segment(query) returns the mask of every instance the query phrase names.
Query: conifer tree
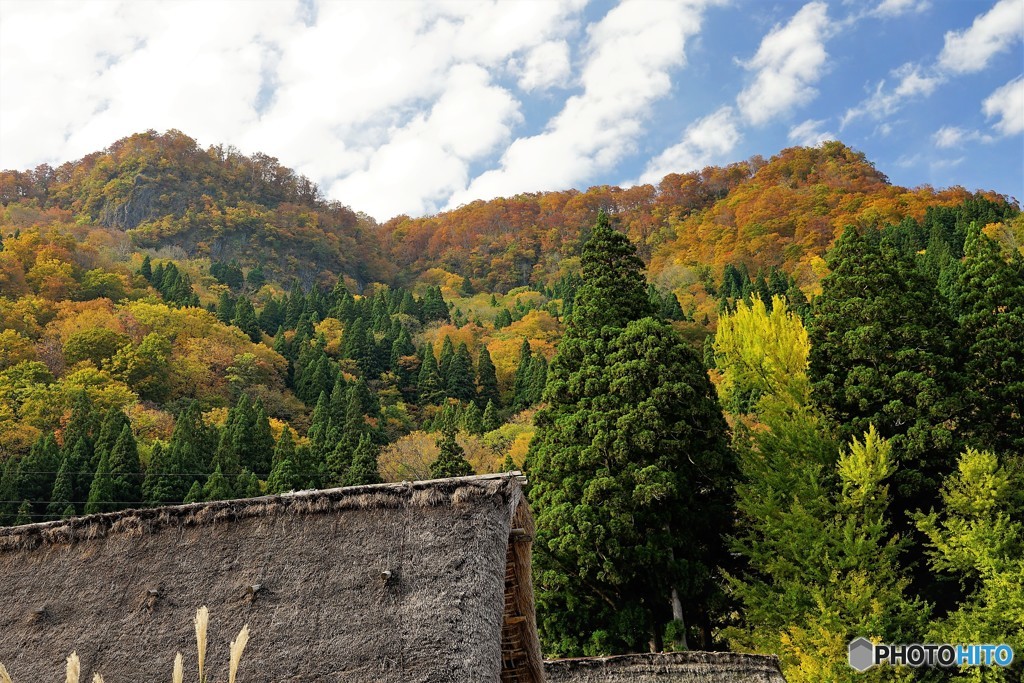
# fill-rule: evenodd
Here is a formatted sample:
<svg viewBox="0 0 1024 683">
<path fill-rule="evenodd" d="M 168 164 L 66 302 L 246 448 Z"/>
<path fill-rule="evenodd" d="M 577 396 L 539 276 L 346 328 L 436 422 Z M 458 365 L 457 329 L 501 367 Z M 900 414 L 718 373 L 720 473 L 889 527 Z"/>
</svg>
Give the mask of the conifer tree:
<svg viewBox="0 0 1024 683">
<path fill-rule="evenodd" d="M 440 450 L 438 457 L 430 464 L 430 473 L 432 478 L 445 478 L 465 476 L 474 474 L 473 468 L 466 459 L 464 449 L 456 442 L 456 430 L 447 427 L 443 432 L 437 443 Z"/>
<path fill-rule="evenodd" d="M 152 282 L 153 278 L 153 271 L 150 256 L 146 254 L 141 265 L 139 272 L 147 281 Z"/>
<path fill-rule="evenodd" d="M 448 396 L 464 403 L 473 401 L 476 394 L 476 386 L 471 357 L 467 345 L 461 341 L 452 357 L 448 367 L 446 388 Z"/>
<path fill-rule="evenodd" d="M 94 468 L 98 467 L 98 461 L 103 452 L 110 452 L 125 426 L 131 427 L 129 421 L 122 409 L 115 407 L 111 407 L 104 416 L 94 448 Z"/>
<path fill-rule="evenodd" d="M 241 498 L 250 498 L 262 495 L 259 481 L 255 474 L 247 470 L 243 470 L 236 481 L 235 490 L 236 495 Z"/>
<path fill-rule="evenodd" d="M 28 500 L 32 502 L 32 513 L 37 515 L 46 513 L 47 503 L 54 486 L 57 471 L 61 463 L 60 451 L 52 434 L 40 436 L 32 445 L 28 454 L 23 458 L 16 470 L 17 474 L 12 480 L 11 489 L 4 500 Z"/>
<path fill-rule="evenodd" d="M 59 519 L 63 517 L 64 510 L 72 504 L 73 489 L 72 482 L 72 467 L 69 457 L 65 455 L 58 470 L 52 491 L 50 495 L 46 513 L 50 519 Z"/>
<path fill-rule="evenodd" d="M 275 466 L 282 460 L 287 459 L 292 460 L 294 465 L 296 462 L 296 451 L 294 441 L 291 434 L 291 430 L 286 427 L 278 440 L 275 447 L 273 457 L 273 462 Z"/>
<path fill-rule="evenodd" d="M 715 592 L 713 569 L 725 555 L 721 537 L 731 518 L 729 500 L 734 464 L 727 440 L 727 427 L 700 359 L 668 325 L 653 318 L 641 264 L 627 238 L 613 229 L 602 212 L 582 253 L 583 278 L 566 331 L 548 374 L 544 408 L 538 414 L 526 465 L 537 522 L 535 569 L 539 624 L 545 651 L 556 655 L 613 653 L 646 649 L 649 642 L 659 646 L 670 624 L 672 637 L 698 624 L 702 632 L 710 631 L 709 605 Z"/>
<path fill-rule="evenodd" d="M 905 512 L 928 507 L 934 502 L 941 476 L 951 469 L 956 450 L 953 420 L 960 408 L 960 393 L 953 370 L 951 331 L 955 328 L 934 282 L 917 269 L 912 258 L 887 244 L 879 230 L 847 228 L 826 259 L 832 271 L 822 282 L 823 293 L 817 298 L 807 332 L 811 340 L 809 375 L 812 381 L 812 399 L 845 441 L 874 426 L 884 438 L 890 439 L 900 465 L 893 480 L 896 523 L 905 522 Z"/>
<path fill-rule="evenodd" d="M 202 487 L 199 481 L 194 481 L 185 496 L 183 502 L 187 504 L 193 503 L 203 502 L 203 494 Z"/>
<path fill-rule="evenodd" d="M 17 510 L 13 524 L 16 526 L 33 523 L 33 522 L 37 521 L 34 517 L 32 501 L 27 500 L 23 500 Z"/>
<path fill-rule="evenodd" d="M 218 465 L 202 487 L 202 494 L 203 500 L 209 501 L 228 500 L 234 497 L 232 488 L 230 483 Z"/>
<path fill-rule="evenodd" d="M 494 402 L 488 401 L 483 414 L 483 418 L 482 418 L 484 430 L 488 432 L 498 429 L 501 425 L 501 420 Z"/>
<path fill-rule="evenodd" d="M 111 511 L 115 509 L 115 505 L 113 501 L 115 493 L 115 483 L 110 471 L 110 455 L 108 450 L 104 449 L 101 453 L 100 461 L 94 476 L 87 501 L 84 510 L 85 515 Z"/>
<path fill-rule="evenodd" d="M 333 450 L 335 445 L 330 438 L 330 433 L 333 421 L 331 416 L 332 408 L 328 406 L 327 395 L 322 392 L 315 406 L 307 436 L 312 454 L 317 460 L 325 461 L 329 453 Z M 277 457 L 275 452 L 275 463 Z"/>
<path fill-rule="evenodd" d="M 443 386 L 446 392 L 448 388 L 451 364 L 455 356 L 455 347 L 449 336 L 446 335 L 442 344 L 442 348 L 438 362 L 438 372 Z"/>
<path fill-rule="evenodd" d="M 417 383 L 417 388 L 421 404 L 437 404 L 444 396 L 444 387 L 439 372 L 437 363 L 429 344 L 425 344 L 421 350 L 421 365 Z"/>
<path fill-rule="evenodd" d="M 483 413 L 476 403 L 470 402 L 466 407 L 461 416 L 461 425 L 464 430 L 470 434 L 479 435 L 484 433 Z"/>
<path fill-rule="evenodd" d="M 352 456 L 351 464 L 342 481 L 342 486 L 355 486 L 382 483 L 382 480 L 378 471 L 377 448 L 372 442 L 368 434 L 363 434 L 360 438 L 357 446 Z"/>
<path fill-rule="evenodd" d="M 954 311 L 957 317 L 965 360 L 963 371 L 965 400 L 962 430 L 974 446 L 996 452 L 1024 453 L 1024 327 L 1024 261 L 1017 257 L 1014 263 L 1007 263 L 1000 254 L 998 245 L 974 225 L 969 230 L 965 247 L 965 257 L 957 279 L 952 287 Z"/>
<path fill-rule="evenodd" d="M 231 324 L 235 316 L 235 302 L 227 291 L 223 291 L 219 296 L 216 311 L 216 317 L 223 323 L 227 325 Z"/>
<path fill-rule="evenodd" d="M 513 385 L 513 398 L 512 405 L 514 411 L 522 410 L 530 405 L 530 384 L 533 374 L 533 356 L 529 341 L 524 338 L 520 351 L 519 359 Z"/>
<path fill-rule="evenodd" d="M 235 304 L 235 310 L 231 323 L 243 331 L 254 343 L 262 340 L 261 331 L 254 308 L 248 298 L 243 296 L 239 298 Z"/>
<path fill-rule="evenodd" d="M 150 458 L 142 484 L 142 491 L 143 499 L 149 506 L 159 506 L 175 501 L 177 483 L 172 476 L 174 469 L 170 461 L 168 448 L 158 441 L 153 444 L 150 454 Z"/>
<path fill-rule="evenodd" d="M 489 403 L 493 403 L 496 407 L 500 407 L 500 392 L 494 364 L 486 345 L 481 344 L 477 364 L 477 387 L 476 402 L 479 407 L 483 408 Z"/>
<path fill-rule="evenodd" d="M 143 477 L 135 438 L 129 426 L 124 425 L 120 434 L 110 452 L 109 469 L 112 482 L 111 501 L 117 503 L 116 507 L 137 506 L 142 499 L 141 483 Z"/>
</svg>

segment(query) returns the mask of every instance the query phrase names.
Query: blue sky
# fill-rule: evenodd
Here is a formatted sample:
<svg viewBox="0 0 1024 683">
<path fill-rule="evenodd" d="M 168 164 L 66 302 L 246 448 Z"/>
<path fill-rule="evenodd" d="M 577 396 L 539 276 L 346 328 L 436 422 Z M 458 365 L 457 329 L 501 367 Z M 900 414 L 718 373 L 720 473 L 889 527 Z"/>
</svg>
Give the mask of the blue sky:
<svg viewBox="0 0 1024 683">
<path fill-rule="evenodd" d="M 1024 200 L 1024 0 L 667 0 L 357 1 L 299 0 L 123 1 L 0 0 L 0 168 L 24 168 L 78 158 L 132 132 L 178 128 L 205 145 L 222 143 L 269 154 L 318 182 L 326 195 L 383 220 L 400 213 L 424 215 L 472 201 L 521 192 L 657 181 L 663 175 L 778 153 L 782 148 L 836 138 L 861 151 L 897 185 L 992 189 Z"/>
</svg>

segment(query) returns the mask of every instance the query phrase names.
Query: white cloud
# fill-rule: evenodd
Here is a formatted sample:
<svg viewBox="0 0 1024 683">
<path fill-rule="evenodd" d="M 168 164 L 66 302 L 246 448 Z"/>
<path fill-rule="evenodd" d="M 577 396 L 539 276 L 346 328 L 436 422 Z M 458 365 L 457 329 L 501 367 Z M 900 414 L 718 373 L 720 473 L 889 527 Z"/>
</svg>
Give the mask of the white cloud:
<svg viewBox="0 0 1024 683">
<path fill-rule="evenodd" d="M 670 72 L 685 63 L 685 40 L 699 31 L 704 1 L 687 3 L 643 0 L 625 0 L 590 28 L 581 77 L 582 93 L 569 98 L 559 114 L 552 119 L 542 133 L 514 140 L 501 157 L 499 168 L 492 169 L 475 178 L 465 191 L 455 193 L 448 204 L 452 206 L 477 198 L 484 199 L 531 190 L 567 188 L 581 182 L 612 166 L 632 149 L 651 104 L 668 93 L 671 86 Z"/>
<path fill-rule="evenodd" d="M 910 13 L 921 13 L 929 9 L 932 4 L 927 0 L 884 0 L 870 12 L 871 15 L 883 18 L 893 18 Z"/>
<path fill-rule="evenodd" d="M 824 44 L 829 28 L 827 6 L 822 2 L 812 2 L 803 6 L 785 26 L 776 26 L 762 41 L 756 55 L 744 66 L 757 72 L 752 84 L 740 93 L 737 100 L 741 112 L 746 120 L 756 125 L 762 124 L 814 98 L 817 92 L 813 86 L 821 77 L 826 66 L 827 56 Z"/>
<path fill-rule="evenodd" d="M 919 65 L 907 63 L 890 73 L 900 80 L 894 89 L 886 90 L 886 80 L 879 81 L 872 95 L 855 107 L 848 109 L 841 119 L 840 129 L 844 128 L 851 121 L 866 116 L 876 119 L 881 119 L 898 111 L 907 100 L 929 96 L 945 79 L 939 75 L 931 75 L 924 72 Z"/>
<path fill-rule="evenodd" d="M 944 126 L 933 134 L 932 140 L 936 147 L 940 149 L 947 149 L 959 147 L 969 142 L 974 142 L 991 143 L 996 139 L 991 136 L 984 134 L 976 130 L 971 130 L 954 126 Z"/>
<path fill-rule="evenodd" d="M 527 92 L 538 90 L 542 90 L 565 85 L 571 73 L 569 44 L 562 40 L 557 41 L 548 41 L 533 48 L 528 54 L 521 67 L 516 61 L 512 65 L 513 69 L 519 73 L 518 87 Z"/>
<path fill-rule="evenodd" d="M 734 114 L 731 107 L 723 107 L 714 113 L 691 124 L 684 133 L 681 142 L 667 149 L 655 158 L 649 161 L 639 182 L 644 183 L 656 183 L 669 173 L 680 173 L 703 168 L 718 159 L 732 152 L 742 137 L 736 125 Z"/>
<path fill-rule="evenodd" d="M 971 26 L 962 32 L 946 32 L 944 47 L 937 61 L 942 69 L 955 73 L 972 73 L 984 69 L 995 54 L 1007 50 L 1016 42 L 1024 38 L 1024 3 L 1019 0 L 1000 0 L 987 13 L 977 16 Z"/>
<path fill-rule="evenodd" d="M 838 139 L 834 133 L 822 130 L 825 120 L 807 120 L 795 126 L 789 131 L 788 136 L 789 141 L 797 145 L 809 147 L 817 146 L 825 141 Z"/>
<path fill-rule="evenodd" d="M 1000 133 L 1007 136 L 1014 135 L 1024 132 L 1024 75 L 1009 82 L 992 93 L 983 103 L 983 111 L 987 118 L 998 117 L 993 127 Z"/>
<path fill-rule="evenodd" d="M 419 214 L 436 212 L 440 204 L 456 190 L 464 188 L 468 180 L 468 164 L 510 138 L 511 126 L 521 118 L 517 102 L 507 90 L 491 84 L 486 70 L 476 65 L 459 65 L 452 69 L 446 89 L 427 115 L 419 115 L 402 127 L 389 131 L 387 142 L 372 152 L 364 168 L 340 179 L 331 186 L 329 193 L 334 196 L 356 198 L 359 208 L 374 216 L 389 216 L 400 213 Z"/>
</svg>

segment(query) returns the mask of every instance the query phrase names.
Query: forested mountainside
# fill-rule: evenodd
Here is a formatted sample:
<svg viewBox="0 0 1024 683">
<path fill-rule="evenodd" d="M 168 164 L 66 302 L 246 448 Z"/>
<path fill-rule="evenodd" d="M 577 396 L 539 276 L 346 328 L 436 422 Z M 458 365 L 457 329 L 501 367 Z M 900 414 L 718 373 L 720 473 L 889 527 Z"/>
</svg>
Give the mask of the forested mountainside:
<svg viewBox="0 0 1024 683">
<path fill-rule="evenodd" d="M 480 202 L 424 219 L 395 218 L 383 225 L 319 195 L 317 188 L 270 158 L 215 147 L 204 151 L 184 134 L 136 134 L 75 163 L 0 174 L 0 525 L 118 509 L 323 487 L 526 468 L 538 521 L 536 574 L 541 633 L 549 655 L 605 654 L 657 647 L 722 647 L 779 653 L 790 681 L 849 680 L 844 643 L 862 633 L 890 642 L 1001 639 L 1024 648 L 1024 527 L 1024 338 L 1024 220 L 1015 201 L 988 192 L 895 188 L 861 156 L 837 142 L 664 179 L 658 186 L 544 193 Z"/>
</svg>

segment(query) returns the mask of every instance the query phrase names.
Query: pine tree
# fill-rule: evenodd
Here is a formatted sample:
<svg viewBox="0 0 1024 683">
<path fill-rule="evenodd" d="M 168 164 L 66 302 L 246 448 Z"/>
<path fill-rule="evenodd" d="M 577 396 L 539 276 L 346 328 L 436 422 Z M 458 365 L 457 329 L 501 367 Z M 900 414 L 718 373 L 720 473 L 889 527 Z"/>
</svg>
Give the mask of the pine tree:
<svg viewBox="0 0 1024 683">
<path fill-rule="evenodd" d="M 448 390 L 451 364 L 455 356 L 455 347 L 449 336 L 446 335 L 442 344 L 442 348 L 438 362 L 438 372 L 441 379 L 442 385 L 445 389 L 446 395 Z"/>
<path fill-rule="evenodd" d="M 527 405 L 533 405 L 540 402 L 546 385 L 548 364 L 545 358 L 538 353 L 534 358 L 531 363 L 529 379 L 525 388 L 524 397 Z"/>
<path fill-rule="evenodd" d="M 489 432 L 499 428 L 502 423 L 494 402 L 488 401 L 483 414 L 483 427 L 486 432 Z"/>
<path fill-rule="evenodd" d="M 153 273 L 150 255 L 145 255 L 140 268 L 139 273 L 149 282 L 153 282 Z"/>
<path fill-rule="evenodd" d="M 142 484 L 143 499 L 149 506 L 159 506 L 175 501 L 177 496 L 176 489 L 177 482 L 172 476 L 175 472 L 170 461 L 169 452 L 162 442 L 157 441 L 153 444 L 150 454 L 150 458 Z"/>
<path fill-rule="evenodd" d="M 248 298 L 243 296 L 239 298 L 235 304 L 235 310 L 231 323 L 243 331 L 254 343 L 258 343 L 262 337 L 261 331 L 254 308 Z"/>
<path fill-rule="evenodd" d="M 721 537 L 731 518 L 729 500 L 734 466 L 727 440 L 727 427 L 701 362 L 670 326 L 653 318 L 641 264 L 627 238 L 612 228 L 602 213 L 582 253 L 583 278 L 565 334 L 549 371 L 544 397 L 548 405 L 538 413 L 526 465 L 537 523 L 535 569 L 539 624 L 545 651 L 555 655 L 602 654 L 646 649 L 649 643 L 659 644 L 673 620 L 673 633 L 685 633 L 689 624 L 710 631 L 709 606 L 715 594 L 714 568 L 726 556 Z"/>
<path fill-rule="evenodd" d="M 461 416 L 461 425 L 464 430 L 470 434 L 479 435 L 484 433 L 483 413 L 477 405 L 471 401 L 466 407 Z"/>
<path fill-rule="evenodd" d="M 812 382 L 812 399 L 845 441 L 864 432 L 873 425 L 883 437 L 891 440 L 900 465 L 894 478 L 895 521 L 902 523 L 908 510 L 927 509 L 935 500 L 941 476 L 951 470 L 956 446 L 952 419 L 959 413 L 960 393 L 953 370 L 951 330 L 955 327 L 934 282 L 917 269 L 911 257 L 889 246 L 876 229 L 856 230 L 846 229 L 826 259 L 832 271 L 822 282 L 823 293 L 817 298 L 808 328 L 810 340 L 809 372 Z"/>
<path fill-rule="evenodd" d="M 291 430 L 287 427 L 282 430 L 282 433 L 275 446 L 273 457 L 273 462 L 275 466 L 282 460 L 288 459 L 296 464 L 296 451 L 294 441 L 291 435 Z"/>
<path fill-rule="evenodd" d="M 232 487 L 218 465 L 202 487 L 202 499 L 208 501 L 228 500 L 234 498 Z"/>
<path fill-rule="evenodd" d="M 115 407 L 111 407 L 104 416 L 94 448 L 93 467 L 97 469 L 99 460 L 103 452 L 110 452 L 126 426 L 130 428 L 130 422 L 122 409 Z"/>
<path fill-rule="evenodd" d="M 110 451 L 109 468 L 112 484 L 111 496 L 108 500 L 116 503 L 116 509 L 133 506 L 137 507 L 142 498 L 142 472 L 135 438 L 129 426 L 125 425 Z"/>
<path fill-rule="evenodd" d="M 63 517 L 63 511 L 72 503 L 73 489 L 72 482 L 73 478 L 72 471 L 73 466 L 69 457 L 65 456 L 60 465 L 49 500 L 46 513 L 50 519 L 59 519 Z"/>
<path fill-rule="evenodd" d="M 115 483 L 110 471 L 110 455 L 108 450 L 104 449 L 101 453 L 100 461 L 94 476 L 87 501 L 84 510 L 85 515 L 111 511 L 115 509 L 114 499 L 115 491 Z"/>
<path fill-rule="evenodd" d="M 1012 264 L 1002 260 L 998 245 L 979 230 L 975 224 L 969 231 L 965 247 L 965 259 L 952 289 L 954 310 L 958 320 L 961 343 L 966 359 L 963 371 L 965 383 L 965 408 L 961 429 L 974 446 L 996 452 L 1024 453 L 1024 327 L 1024 262 L 1019 258 Z"/>
<path fill-rule="evenodd" d="M 466 459 L 464 449 L 456 442 L 456 433 L 454 429 L 445 429 L 437 443 L 440 450 L 438 457 L 430 464 L 430 473 L 432 478 L 445 478 L 465 476 L 474 474 L 473 468 Z"/>
<path fill-rule="evenodd" d="M 488 403 L 493 403 L 496 407 L 500 407 L 500 392 L 494 364 L 486 345 L 481 344 L 479 353 L 477 366 L 478 386 L 476 396 L 477 405 L 483 409 Z"/>
<path fill-rule="evenodd" d="M 38 515 L 46 513 L 47 503 L 54 486 L 57 471 L 61 463 L 60 451 L 52 434 L 40 436 L 32 445 L 28 454 L 20 462 L 20 466 L 16 469 L 17 474 L 12 480 L 12 486 L 5 500 L 32 500 L 32 513 Z"/>
<path fill-rule="evenodd" d="M 194 481 L 185 496 L 183 502 L 187 504 L 193 503 L 203 502 L 203 496 L 202 487 L 198 481 Z"/>
<path fill-rule="evenodd" d="M 421 366 L 418 378 L 417 387 L 421 405 L 438 404 L 444 397 L 444 390 L 437 363 L 429 344 L 425 344 L 421 350 Z"/>
<path fill-rule="evenodd" d="M 520 351 L 519 360 L 514 380 L 512 408 L 517 411 L 524 409 L 530 405 L 530 383 L 533 373 L 533 356 L 529 341 L 524 338 Z"/>
<path fill-rule="evenodd" d="M 222 291 L 219 296 L 216 308 L 216 317 L 223 323 L 227 325 L 231 324 L 235 316 L 235 302 L 227 291 Z"/>
<path fill-rule="evenodd" d="M 27 500 L 23 500 L 17 510 L 13 524 L 16 526 L 28 524 L 38 521 L 34 518 L 33 509 L 33 505 L 31 501 Z"/>
<path fill-rule="evenodd" d="M 368 434 L 362 435 L 352 456 L 351 464 L 342 481 L 342 486 L 355 486 L 382 483 L 382 479 L 378 471 L 377 451 Z"/>
<path fill-rule="evenodd" d="M 476 395 L 476 386 L 471 357 L 467 345 L 461 341 L 449 364 L 447 376 L 447 395 L 463 403 L 473 401 Z"/>
</svg>

